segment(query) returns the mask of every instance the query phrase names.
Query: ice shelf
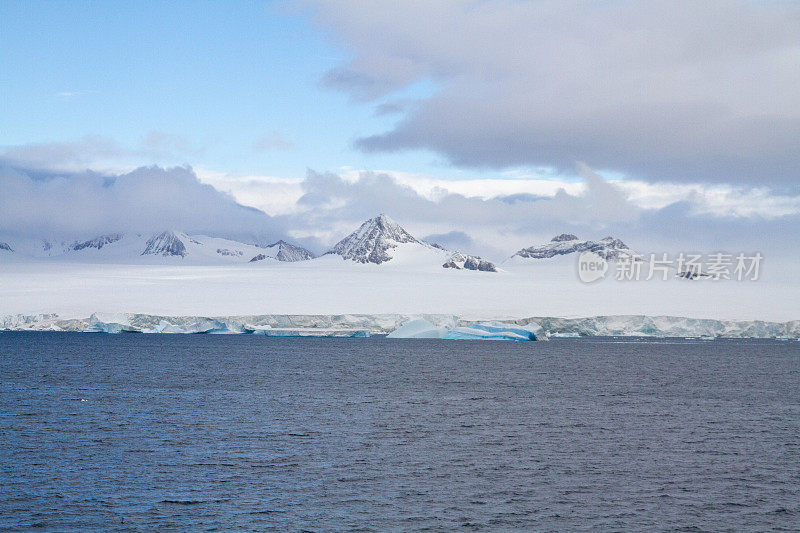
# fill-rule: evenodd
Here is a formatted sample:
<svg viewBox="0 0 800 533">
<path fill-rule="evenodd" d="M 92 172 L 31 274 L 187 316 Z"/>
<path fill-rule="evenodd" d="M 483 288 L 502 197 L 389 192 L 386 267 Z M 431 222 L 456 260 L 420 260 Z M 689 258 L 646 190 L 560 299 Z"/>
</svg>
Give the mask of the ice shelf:
<svg viewBox="0 0 800 533">
<path fill-rule="evenodd" d="M 720 320 L 665 316 L 626 315 L 581 317 L 572 318 L 536 316 L 517 318 L 502 317 L 495 320 L 475 319 L 443 314 L 419 314 L 259 315 L 207 317 L 201 316 L 168 316 L 128 313 L 96 313 L 87 318 L 63 319 L 54 314 L 0 316 L 0 331 L 63 331 L 115 333 L 254 334 L 269 336 L 362 336 L 387 334 L 394 338 L 441 338 L 446 336 L 467 335 L 484 338 L 493 334 L 492 328 L 505 328 L 510 334 L 524 336 L 530 333 L 537 337 L 620 336 L 663 337 L 800 339 L 800 320 L 781 322 Z M 542 327 L 533 331 L 526 329 L 532 323 Z"/>
</svg>

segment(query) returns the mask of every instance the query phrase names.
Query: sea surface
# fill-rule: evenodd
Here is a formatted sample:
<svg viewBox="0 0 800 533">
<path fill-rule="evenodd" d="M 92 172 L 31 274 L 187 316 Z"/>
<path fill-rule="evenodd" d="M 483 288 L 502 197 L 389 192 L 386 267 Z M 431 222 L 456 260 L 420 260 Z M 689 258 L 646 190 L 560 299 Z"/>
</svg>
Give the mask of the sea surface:
<svg viewBox="0 0 800 533">
<path fill-rule="evenodd" d="M 691 531 L 800 530 L 800 343 L 794 341 L 577 339 L 531 342 L 281 338 L 250 336 L 0 333 L 0 530 L 115 531 L 299 531 L 602 530 Z"/>
</svg>

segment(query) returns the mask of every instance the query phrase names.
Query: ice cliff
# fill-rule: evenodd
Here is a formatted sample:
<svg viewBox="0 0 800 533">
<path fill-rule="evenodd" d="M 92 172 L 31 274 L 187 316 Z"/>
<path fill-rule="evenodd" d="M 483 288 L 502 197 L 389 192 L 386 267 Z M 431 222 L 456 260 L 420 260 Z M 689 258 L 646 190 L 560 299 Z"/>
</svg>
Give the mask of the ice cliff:
<svg viewBox="0 0 800 533">
<path fill-rule="evenodd" d="M 95 313 L 90 318 L 74 319 L 63 319 L 54 314 L 0 316 L 0 330 L 67 331 L 85 331 L 163 333 L 214 333 L 283 335 L 293 331 L 303 335 L 348 336 L 363 336 L 364 332 L 371 334 L 387 334 L 407 325 L 407 336 L 436 337 L 460 327 L 470 328 L 487 321 L 442 314 L 390 314 L 292 315 L 263 315 L 212 317 L 190 316 L 164 316 L 144 314 L 113 314 Z M 800 339 L 800 320 L 783 322 L 719 320 L 661 316 L 622 315 L 575 318 L 533 316 L 516 319 L 502 318 L 503 327 L 524 326 L 534 323 L 540 325 L 545 337 L 613 336 Z"/>
</svg>

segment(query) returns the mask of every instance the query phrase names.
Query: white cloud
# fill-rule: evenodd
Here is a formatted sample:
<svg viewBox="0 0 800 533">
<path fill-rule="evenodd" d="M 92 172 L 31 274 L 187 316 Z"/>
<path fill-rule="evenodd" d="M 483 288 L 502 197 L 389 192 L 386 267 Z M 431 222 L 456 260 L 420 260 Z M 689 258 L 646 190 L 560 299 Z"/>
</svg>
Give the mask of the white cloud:
<svg viewBox="0 0 800 533">
<path fill-rule="evenodd" d="M 253 150 L 260 152 L 271 150 L 287 150 L 293 147 L 294 145 L 291 141 L 287 140 L 279 131 L 272 131 L 267 135 L 256 140 L 253 144 Z"/>
<path fill-rule="evenodd" d="M 261 236 L 280 237 L 285 235 L 284 229 L 271 217 L 255 209 L 237 204 L 234 198 L 200 182 L 190 168 L 178 167 L 167 169 L 156 167 L 143 167 L 118 175 L 105 175 L 92 172 L 72 173 L 47 173 L 40 171 L 25 171 L 0 164 L 0 183 L 3 193 L 0 197 L 0 234 L 32 238 L 85 238 L 112 232 L 152 232 L 170 229 L 248 239 Z"/>
<path fill-rule="evenodd" d="M 151 131 L 142 138 L 137 146 L 126 146 L 112 139 L 96 135 L 87 135 L 77 141 L 64 141 L 32 143 L 0 149 L 0 162 L 25 169 L 50 170 L 64 172 L 81 172 L 88 168 L 103 172 L 118 173 L 141 166 L 141 161 L 157 161 L 164 165 L 176 165 L 185 164 L 186 158 L 195 157 L 203 152 L 203 147 L 182 136 L 159 131 Z"/>
</svg>

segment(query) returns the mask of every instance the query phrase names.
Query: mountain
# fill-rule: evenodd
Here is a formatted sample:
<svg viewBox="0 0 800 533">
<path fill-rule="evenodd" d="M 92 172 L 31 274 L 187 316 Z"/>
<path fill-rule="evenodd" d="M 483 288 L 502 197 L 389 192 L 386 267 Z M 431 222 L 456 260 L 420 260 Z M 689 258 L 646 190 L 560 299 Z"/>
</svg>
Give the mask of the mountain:
<svg viewBox="0 0 800 533">
<path fill-rule="evenodd" d="M 50 239 L 29 239 L 10 242 L 0 241 L 0 252 L 17 252 L 12 255 L 7 253 L 8 260 L 13 257 L 14 261 L 39 260 L 105 264 L 181 264 L 208 265 L 252 262 L 257 260 L 278 261 L 301 261 L 314 257 L 308 250 L 281 240 L 267 247 L 263 247 L 233 240 L 205 235 L 190 235 L 176 230 L 168 230 L 152 234 L 107 232 L 85 240 L 57 241 Z"/>
<path fill-rule="evenodd" d="M 492 263 L 475 256 L 468 255 L 456 252 L 451 257 L 442 267 L 447 268 L 462 269 L 494 272 L 498 272 L 497 267 Z"/>
<path fill-rule="evenodd" d="M 177 234 L 172 231 L 165 231 L 161 233 L 153 236 L 147 241 L 144 251 L 140 255 L 158 255 L 166 257 L 173 256 L 185 257 L 187 252 L 184 240 L 189 238 L 184 234 Z"/>
<path fill-rule="evenodd" d="M 380 264 L 393 259 L 390 251 L 400 244 L 411 243 L 421 246 L 431 246 L 419 241 L 385 214 L 380 215 L 366 221 L 355 231 L 337 243 L 327 254 L 334 254 L 356 262 Z"/>
<path fill-rule="evenodd" d="M 438 245 L 426 243 L 417 239 L 384 213 L 366 221 L 355 231 L 335 245 L 326 255 L 338 255 L 345 259 L 360 263 L 384 264 L 390 261 L 426 265 L 437 265 L 448 268 L 496 272 L 497 268 L 491 263 L 470 255 L 449 251 Z"/>
<path fill-rule="evenodd" d="M 254 256 L 249 262 L 254 262 L 264 260 L 268 258 L 273 258 L 285 262 L 293 262 L 309 260 L 315 257 L 313 253 L 302 247 L 288 243 L 282 240 L 280 240 L 270 245 L 264 247 L 264 251 Z"/>
<path fill-rule="evenodd" d="M 106 235 L 102 235 L 83 242 L 77 242 L 71 246 L 71 250 L 77 251 L 88 248 L 100 249 L 104 246 L 118 241 L 122 239 L 123 235 L 119 233 L 114 233 Z"/>
<path fill-rule="evenodd" d="M 545 259 L 558 256 L 589 251 L 593 252 L 608 260 L 618 260 L 623 256 L 634 256 L 635 252 L 620 240 L 609 236 L 598 241 L 582 240 L 572 234 L 560 234 L 544 245 L 534 246 L 520 250 L 512 256 L 528 259 Z"/>
</svg>

